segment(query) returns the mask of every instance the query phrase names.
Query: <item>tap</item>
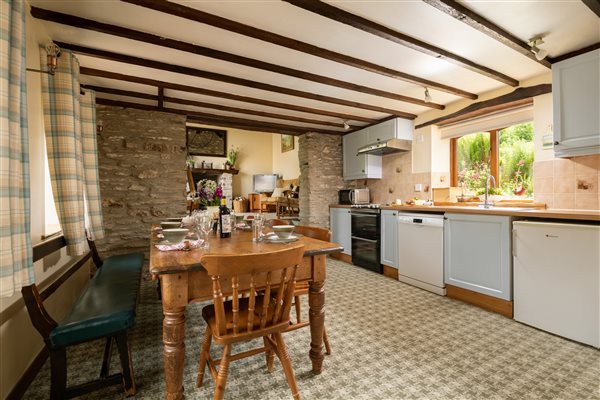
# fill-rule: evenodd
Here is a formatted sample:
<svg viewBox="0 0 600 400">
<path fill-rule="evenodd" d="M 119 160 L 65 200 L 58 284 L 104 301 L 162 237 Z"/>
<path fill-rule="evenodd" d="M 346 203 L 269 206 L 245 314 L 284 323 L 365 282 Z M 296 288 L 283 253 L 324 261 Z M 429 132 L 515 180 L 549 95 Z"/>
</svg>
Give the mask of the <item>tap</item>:
<svg viewBox="0 0 600 400">
<path fill-rule="evenodd" d="M 488 200 L 488 193 L 490 185 L 490 181 L 492 182 L 493 188 L 496 188 L 496 183 L 495 179 L 493 175 L 489 175 L 486 180 L 485 190 L 485 194 L 483 206 L 484 208 L 488 208 L 494 204 L 489 203 Z"/>
</svg>

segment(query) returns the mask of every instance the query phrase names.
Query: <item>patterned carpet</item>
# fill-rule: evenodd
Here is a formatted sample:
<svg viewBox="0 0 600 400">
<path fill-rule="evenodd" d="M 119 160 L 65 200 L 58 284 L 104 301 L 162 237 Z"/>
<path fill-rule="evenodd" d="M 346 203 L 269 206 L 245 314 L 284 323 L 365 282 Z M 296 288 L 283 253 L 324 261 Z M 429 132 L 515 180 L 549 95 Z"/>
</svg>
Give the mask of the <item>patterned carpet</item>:
<svg viewBox="0 0 600 400">
<path fill-rule="evenodd" d="M 326 290 L 326 324 L 334 354 L 325 357 L 323 374 L 313 377 L 308 356 L 309 330 L 303 329 L 288 333 L 285 337 L 303 399 L 600 399 L 600 354 L 598 350 L 551 335 L 475 307 L 421 290 L 336 260 L 329 260 Z M 156 296 L 153 282 L 144 282 L 135 329 L 131 333 L 133 360 L 138 387 L 137 399 L 164 399 L 164 388 L 161 355 L 161 308 Z M 278 360 L 272 374 L 266 373 L 263 355 L 232 362 L 225 397 L 229 399 L 290 399 L 291 395 Z M 214 387 L 211 377 L 205 377 L 205 388 L 195 388 L 199 348 L 204 327 L 200 315 L 201 303 L 188 307 L 185 379 L 186 399 L 211 399 Z M 80 346 L 69 353 L 69 384 L 90 380 L 98 373 L 104 343 L 96 342 L 90 345 Z M 25 395 L 25 399 L 47 399 L 49 395 L 49 361 L 44 367 Z M 92 399 L 122 399 L 123 395 L 116 386 L 86 397 Z M 116 353 L 113 357 L 114 373 L 118 368 Z"/>
</svg>

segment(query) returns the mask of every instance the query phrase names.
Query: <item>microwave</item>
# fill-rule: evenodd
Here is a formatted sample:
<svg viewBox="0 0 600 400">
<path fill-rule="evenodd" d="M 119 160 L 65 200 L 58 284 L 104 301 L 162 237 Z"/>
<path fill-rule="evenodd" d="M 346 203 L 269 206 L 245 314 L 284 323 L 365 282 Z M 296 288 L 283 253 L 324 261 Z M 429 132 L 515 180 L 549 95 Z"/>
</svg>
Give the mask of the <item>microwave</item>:
<svg viewBox="0 0 600 400">
<path fill-rule="evenodd" d="M 370 195 L 368 187 L 363 189 L 347 189 L 339 191 L 339 204 L 370 204 Z"/>
</svg>

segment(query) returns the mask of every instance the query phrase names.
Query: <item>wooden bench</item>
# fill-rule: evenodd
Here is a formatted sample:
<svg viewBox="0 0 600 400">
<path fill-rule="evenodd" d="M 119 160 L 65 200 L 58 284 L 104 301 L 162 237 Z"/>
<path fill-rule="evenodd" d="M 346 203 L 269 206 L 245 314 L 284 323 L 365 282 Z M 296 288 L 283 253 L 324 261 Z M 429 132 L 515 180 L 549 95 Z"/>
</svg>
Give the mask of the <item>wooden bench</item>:
<svg viewBox="0 0 600 400">
<path fill-rule="evenodd" d="M 127 336 L 127 332 L 134 324 L 140 284 L 141 272 L 144 260 L 143 253 L 110 256 L 103 263 L 93 242 L 89 242 L 91 252 L 84 256 L 84 260 L 92 258 L 98 269 L 86 288 L 63 320 L 59 324 L 48 314 L 42 303 L 66 280 L 64 276 L 41 293 L 35 284 L 22 288 L 22 294 L 32 323 L 42 336 L 51 359 L 51 399 L 59 399 L 75 397 L 106 386 L 122 383 L 127 396 L 135 395 L 136 389 Z M 66 347 L 95 340 L 101 338 L 107 338 L 99 379 L 69 388 L 66 387 L 67 377 Z M 120 357 L 122 373 L 108 375 L 113 338 L 116 342 Z M 72 267 L 68 275 L 74 272 Z"/>
</svg>

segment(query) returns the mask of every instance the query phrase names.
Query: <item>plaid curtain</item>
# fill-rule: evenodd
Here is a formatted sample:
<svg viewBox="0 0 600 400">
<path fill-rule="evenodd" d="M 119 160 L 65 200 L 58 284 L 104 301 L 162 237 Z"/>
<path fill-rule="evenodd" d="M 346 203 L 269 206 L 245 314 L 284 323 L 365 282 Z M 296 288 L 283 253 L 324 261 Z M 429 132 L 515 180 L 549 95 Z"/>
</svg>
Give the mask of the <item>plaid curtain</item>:
<svg viewBox="0 0 600 400">
<path fill-rule="evenodd" d="M 26 1 L 1 0 L 0 5 L 0 156 L 0 297 L 10 297 L 23 286 L 31 284 L 34 280 L 34 273 L 32 259 L 32 248 L 30 234 L 30 193 L 26 90 L 25 65 L 25 13 Z"/>
<path fill-rule="evenodd" d="M 95 91 L 86 89 L 81 97 L 80 95 L 81 117 L 82 148 L 83 154 L 83 165 L 85 178 L 86 208 L 86 224 L 88 235 L 91 241 L 104 238 L 102 207 L 99 182 L 97 142 L 96 131 L 96 122 Z"/>
<path fill-rule="evenodd" d="M 67 245 L 67 254 L 74 256 L 84 254 L 87 250 L 86 222 L 90 223 L 90 236 L 95 239 L 103 237 L 100 193 L 98 185 L 95 108 L 95 97 L 93 91 L 87 91 L 85 95 L 80 95 L 79 76 L 79 64 L 77 58 L 68 50 L 62 50 L 54 76 L 45 74 L 42 78 L 42 92 L 48 159 L 54 197 L 60 223 Z M 46 64 L 46 53 L 44 48 L 41 52 L 42 65 Z"/>
</svg>

